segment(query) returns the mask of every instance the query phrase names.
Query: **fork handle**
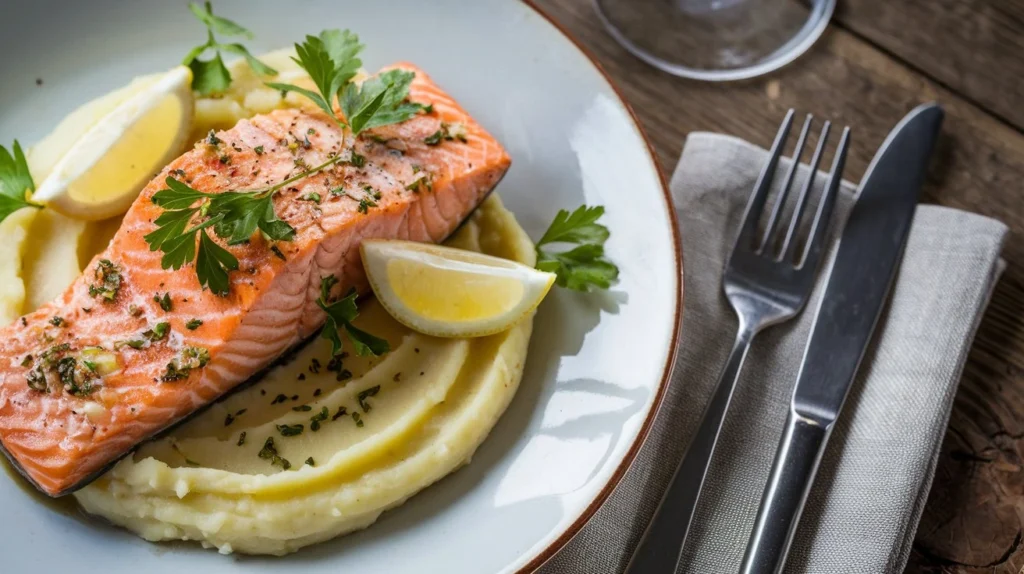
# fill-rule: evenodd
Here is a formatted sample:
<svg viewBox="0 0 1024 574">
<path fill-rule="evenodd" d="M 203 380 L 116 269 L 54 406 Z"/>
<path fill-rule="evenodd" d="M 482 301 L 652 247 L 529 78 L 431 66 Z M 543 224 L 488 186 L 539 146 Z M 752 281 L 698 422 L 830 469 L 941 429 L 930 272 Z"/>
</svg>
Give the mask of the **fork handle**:
<svg viewBox="0 0 1024 574">
<path fill-rule="evenodd" d="M 816 473 L 832 427 L 801 416 L 791 409 L 783 434 L 769 480 L 766 486 L 754 528 L 743 559 L 741 574 L 774 574 L 782 572 L 799 520 Z"/>
<path fill-rule="evenodd" d="M 675 574 L 678 565 L 704 481 L 737 380 L 756 330 L 741 323 L 741 327 L 712 397 L 705 409 L 698 429 L 683 459 L 677 468 L 668 488 L 651 522 L 644 533 L 625 570 L 625 574 Z"/>
</svg>

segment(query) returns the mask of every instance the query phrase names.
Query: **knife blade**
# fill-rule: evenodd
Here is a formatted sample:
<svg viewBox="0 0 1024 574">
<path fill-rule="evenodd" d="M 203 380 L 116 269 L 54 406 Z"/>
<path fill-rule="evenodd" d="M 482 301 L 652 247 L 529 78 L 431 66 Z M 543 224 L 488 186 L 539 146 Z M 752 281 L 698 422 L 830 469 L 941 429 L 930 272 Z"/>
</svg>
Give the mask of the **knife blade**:
<svg viewBox="0 0 1024 574">
<path fill-rule="evenodd" d="M 860 184 L 856 200 L 845 225 L 807 343 L 792 400 L 788 418 L 741 568 L 743 574 L 781 573 L 801 513 L 830 434 L 845 401 L 890 292 L 906 244 L 927 166 L 945 114 L 937 104 L 925 104 L 914 109 L 893 129 L 873 159 Z"/>
</svg>

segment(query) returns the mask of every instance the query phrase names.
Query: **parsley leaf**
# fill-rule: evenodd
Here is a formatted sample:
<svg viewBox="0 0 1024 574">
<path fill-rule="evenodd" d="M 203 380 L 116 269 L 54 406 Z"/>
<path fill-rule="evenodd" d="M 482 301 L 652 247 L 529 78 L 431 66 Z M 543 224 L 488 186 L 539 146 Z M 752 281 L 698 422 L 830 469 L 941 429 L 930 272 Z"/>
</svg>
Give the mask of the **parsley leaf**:
<svg viewBox="0 0 1024 574">
<path fill-rule="evenodd" d="M 262 75 L 276 75 L 277 71 L 257 59 L 241 43 L 223 44 L 216 41 L 214 33 L 226 36 L 237 36 L 252 39 L 252 32 L 232 21 L 213 14 L 211 2 L 205 2 L 203 7 L 196 3 L 190 3 L 189 8 L 195 17 L 207 27 L 207 42 L 191 49 L 181 63 L 188 66 L 193 73 L 192 88 L 201 95 L 207 95 L 224 92 L 229 86 L 232 80 L 230 73 L 223 61 L 221 53 L 223 51 L 243 56 L 256 73 Z M 210 60 L 203 60 L 199 57 L 208 50 L 216 52 Z"/>
<path fill-rule="evenodd" d="M 26 200 L 26 192 L 35 190 L 34 182 L 29 171 L 26 159 L 19 143 L 15 140 L 13 146 L 13 155 L 0 145 L 0 222 L 14 212 L 24 207 L 42 207 L 39 205 Z"/>
<path fill-rule="evenodd" d="M 165 269 L 178 269 L 194 261 L 199 283 L 221 296 L 228 295 L 230 284 L 228 273 L 238 269 L 238 261 L 229 251 L 217 244 L 209 234 L 207 228 L 230 246 L 249 241 L 258 229 L 268 241 L 289 241 L 295 236 L 295 229 L 277 216 L 273 202 L 274 195 L 282 188 L 341 161 L 342 156 L 335 156 L 321 164 L 266 188 L 247 191 L 230 191 L 219 193 L 204 193 L 172 177 L 165 178 L 167 189 L 156 192 L 151 199 L 154 204 L 165 209 L 154 221 L 157 228 L 143 237 L 152 251 L 162 250 L 161 266 Z"/>
<path fill-rule="evenodd" d="M 345 87 L 341 103 L 342 110 L 351 125 L 352 131 L 357 135 L 363 130 L 401 122 L 414 117 L 424 109 L 422 105 L 406 101 L 415 74 L 411 71 L 392 69 L 369 78 L 360 85 L 349 84 Z"/>
<path fill-rule="evenodd" d="M 195 264 L 197 276 L 201 285 L 210 288 L 215 294 L 223 296 L 228 294 L 230 285 L 228 271 L 238 270 L 238 260 L 228 251 L 214 242 L 204 229 L 200 231 L 200 242 Z"/>
<path fill-rule="evenodd" d="M 556 282 L 560 286 L 579 291 L 590 291 L 594 288 L 608 289 L 618 276 L 618 268 L 604 256 L 604 245 L 610 234 L 608 228 L 596 222 L 604 213 L 603 206 L 588 207 L 584 205 L 571 212 L 560 210 L 547 230 L 536 245 L 538 260 L 536 267 L 542 271 L 555 273 L 557 277 Z M 574 248 L 564 251 L 552 251 L 541 248 L 554 243 L 563 244 L 578 244 Z"/>
<path fill-rule="evenodd" d="M 357 35 L 347 30 L 323 30 L 319 36 L 307 36 L 303 43 L 295 45 L 297 58 L 293 58 L 309 75 L 317 88 L 317 92 L 290 84 L 268 83 L 270 87 L 287 92 L 297 92 L 310 99 L 341 126 L 346 125 L 335 118 L 334 103 L 336 98 L 353 133 L 357 135 L 366 129 L 405 121 L 424 110 L 425 106 L 407 101 L 409 88 L 414 76 L 413 72 L 402 70 L 390 70 L 368 79 L 359 86 L 351 82 L 362 63 L 357 56 L 364 47 L 360 42 Z"/>
<path fill-rule="evenodd" d="M 359 356 L 379 356 L 390 351 L 389 343 L 384 339 L 375 336 L 353 326 L 351 322 L 358 316 L 358 310 L 356 302 L 357 294 L 355 290 L 351 290 L 342 299 L 330 303 L 330 291 L 338 281 L 333 274 L 322 278 L 321 283 L 321 295 L 316 302 L 327 315 L 327 320 L 321 333 L 321 337 L 332 342 L 332 356 L 338 355 L 342 348 L 342 342 L 339 331 L 343 328 Z"/>
<path fill-rule="evenodd" d="M 267 83 L 268 86 L 285 92 L 294 91 L 308 98 L 332 118 L 336 118 L 333 108 L 334 99 L 340 96 L 343 89 L 356 74 L 362 63 L 357 56 L 364 46 L 359 43 L 358 36 L 347 30 L 324 30 L 317 36 L 307 35 L 303 44 L 294 44 L 297 56 L 292 59 L 310 75 L 319 93 L 290 84 L 276 83 Z"/>
</svg>

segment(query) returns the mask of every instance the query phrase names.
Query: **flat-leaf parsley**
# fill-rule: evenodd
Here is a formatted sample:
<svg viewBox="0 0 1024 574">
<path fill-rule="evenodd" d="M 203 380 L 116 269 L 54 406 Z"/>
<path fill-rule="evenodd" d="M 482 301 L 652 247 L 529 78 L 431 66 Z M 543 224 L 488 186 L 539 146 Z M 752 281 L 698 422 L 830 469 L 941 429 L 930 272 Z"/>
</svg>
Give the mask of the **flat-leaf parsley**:
<svg viewBox="0 0 1024 574">
<path fill-rule="evenodd" d="M 342 341 L 338 330 L 343 328 L 359 356 L 378 356 L 389 352 L 390 348 L 387 341 L 354 327 L 351 322 L 358 316 L 358 309 L 356 303 L 357 294 L 353 289 L 340 300 L 331 302 L 330 293 L 332 288 L 338 281 L 333 274 L 321 279 L 321 296 L 316 302 L 327 315 L 327 319 L 320 337 L 332 342 L 332 356 L 339 354 L 342 348 Z"/>
<path fill-rule="evenodd" d="M 208 28 L 207 42 L 192 49 L 183 60 L 182 64 L 189 67 L 193 73 L 192 88 L 201 95 L 206 95 L 224 92 L 230 85 L 232 78 L 222 59 L 221 52 L 224 51 L 243 56 L 255 73 L 262 75 L 276 75 L 277 71 L 257 59 L 240 43 L 223 44 L 217 41 L 214 34 L 252 39 L 253 35 L 249 30 L 230 20 L 213 14 L 211 2 L 205 2 L 203 6 L 190 2 L 189 7 L 194 16 Z M 214 57 L 208 60 L 203 60 L 199 57 L 208 50 L 214 50 Z"/>
<path fill-rule="evenodd" d="M 0 221 L 19 209 L 26 207 L 40 208 L 41 206 L 26 200 L 26 193 L 36 190 L 30 173 L 25 156 L 19 143 L 15 140 L 12 148 L 13 154 L 0 145 Z"/>
<path fill-rule="evenodd" d="M 546 232 L 536 244 L 538 261 L 536 266 L 539 270 L 556 273 L 557 277 L 556 282 L 560 286 L 579 291 L 589 291 L 594 288 L 607 289 L 617 279 L 619 270 L 611 261 L 604 257 L 604 245 L 610 234 L 608 228 L 596 222 L 604 213 L 604 206 L 589 207 L 584 205 L 571 212 L 560 210 Z M 552 244 L 576 245 L 576 247 L 562 251 L 553 251 L 541 248 Z"/>
</svg>

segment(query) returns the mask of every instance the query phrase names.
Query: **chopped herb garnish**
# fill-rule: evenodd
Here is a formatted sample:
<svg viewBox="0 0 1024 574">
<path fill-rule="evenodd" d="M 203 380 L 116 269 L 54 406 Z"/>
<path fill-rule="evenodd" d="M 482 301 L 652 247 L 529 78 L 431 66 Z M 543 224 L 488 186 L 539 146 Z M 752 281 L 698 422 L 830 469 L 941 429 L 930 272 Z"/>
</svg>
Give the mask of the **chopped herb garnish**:
<svg viewBox="0 0 1024 574">
<path fill-rule="evenodd" d="M 158 303 L 161 309 L 166 312 L 170 312 L 172 309 L 172 303 L 169 292 L 167 292 L 162 297 L 158 294 L 154 295 L 153 300 Z"/>
<path fill-rule="evenodd" d="M 386 340 L 372 335 L 355 327 L 352 323 L 358 316 L 358 309 L 356 303 L 357 294 L 353 288 L 343 299 L 328 304 L 332 287 L 338 282 L 334 275 L 330 275 L 321 279 L 321 295 L 316 302 L 328 316 L 320 336 L 332 342 L 332 356 L 338 354 L 342 348 L 342 343 L 339 330 L 343 328 L 359 356 L 378 356 L 388 352 L 391 348 Z"/>
<path fill-rule="evenodd" d="M 192 2 L 189 6 L 190 10 L 207 28 L 207 42 L 194 48 L 187 54 L 182 63 L 190 68 L 193 74 L 192 88 L 202 96 L 226 91 L 232 80 L 230 73 L 222 59 L 222 51 L 243 56 L 255 73 L 262 75 L 276 75 L 277 71 L 257 59 L 240 43 L 223 44 L 216 41 L 214 33 L 230 36 L 238 36 L 250 39 L 254 36 L 250 31 L 232 21 L 213 14 L 210 2 L 205 2 L 204 7 Z M 214 50 L 215 56 L 209 60 L 200 60 L 199 56 L 208 50 Z"/>
<path fill-rule="evenodd" d="M 26 375 L 27 384 L 29 388 L 39 392 L 48 393 L 49 391 L 46 377 L 41 367 L 36 367 L 28 372 Z"/>
<path fill-rule="evenodd" d="M 350 414 L 355 423 L 357 427 L 363 427 L 364 423 L 359 413 L 354 411 Z"/>
<path fill-rule="evenodd" d="M 166 371 L 162 378 L 163 382 L 168 382 L 186 378 L 191 370 L 204 367 L 210 361 L 210 355 L 208 350 L 204 348 L 192 346 L 186 346 L 179 353 L 178 357 L 167 364 Z"/>
<path fill-rule="evenodd" d="M 313 397 L 317 397 L 321 395 L 322 394 L 322 390 L 320 388 L 316 388 L 313 393 Z"/>
<path fill-rule="evenodd" d="M 127 346 L 134 349 L 142 349 L 147 345 L 147 341 L 142 339 L 137 339 L 133 340 L 121 341 L 115 343 L 115 350 L 123 346 Z"/>
<path fill-rule="evenodd" d="M 185 179 L 187 175 L 185 171 L 182 169 L 176 169 L 171 171 L 170 170 L 170 174 L 175 176 L 179 179 Z"/>
<path fill-rule="evenodd" d="M 359 200 L 359 204 L 357 209 L 360 213 L 367 214 L 370 207 L 377 207 L 377 203 L 372 200 L 367 198 L 363 198 Z"/>
<path fill-rule="evenodd" d="M 83 312 L 88 314 L 91 313 L 92 309 L 93 308 L 87 307 L 83 307 L 81 308 Z"/>
<path fill-rule="evenodd" d="M 270 249 L 275 256 L 282 260 L 286 260 L 286 258 L 282 251 L 281 251 L 277 245 L 271 245 Z"/>
<path fill-rule="evenodd" d="M 361 168 L 365 166 L 366 160 L 365 156 L 360 155 L 353 150 L 350 155 L 349 163 L 356 168 Z"/>
<path fill-rule="evenodd" d="M 21 365 L 23 367 L 28 367 L 32 365 L 33 361 L 33 357 L 30 353 L 23 358 Z"/>
<path fill-rule="evenodd" d="M 425 114 L 433 114 L 434 110 L 434 106 L 431 102 L 431 104 L 426 105 L 423 110 Z"/>
<path fill-rule="evenodd" d="M 347 415 L 347 409 L 343 406 L 339 406 L 337 412 L 332 416 L 331 420 L 336 421 L 337 419 Z"/>
<path fill-rule="evenodd" d="M 189 330 L 195 330 L 203 324 L 202 320 L 197 318 L 193 318 L 186 322 L 185 327 Z"/>
<path fill-rule="evenodd" d="M 302 199 L 306 201 L 311 201 L 317 204 L 321 203 L 322 199 L 319 193 L 315 192 L 311 192 L 303 196 Z"/>
<path fill-rule="evenodd" d="M 319 413 L 310 418 L 310 430 L 314 432 L 319 431 L 322 422 L 327 420 L 329 416 L 329 412 L 328 408 L 324 406 Z"/>
<path fill-rule="evenodd" d="M 73 357 L 63 357 L 57 362 L 56 367 L 59 379 L 66 391 L 75 396 L 85 396 L 90 394 L 96 390 L 94 373 L 88 369 L 83 365 L 79 365 L 77 360 Z"/>
<path fill-rule="evenodd" d="M 147 330 L 142 333 L 142 336 L 153 342 L 161 340 L 168 334 L 170 326 L 169 322 L 159 322 L 151 329 Z"/>
<path fill-rule="evenodd" d="M 89 285 L 88 290 L 90 296 L 95 297 L 101 297 L 104 302 L 110 302 L 115 299 L 120 289 L 122 281 L 121 268 L 107 259 L 100 259 L 94 271 L 94 278 L 98 280 L 98 284 Z"/>
<path fill-rule="evenodd" d="M 282 403 L 283 403 L 288 400 L 287 396 L 283 394 L 279 394 L 272 400 L 271 405 Z"/>
<path fill-rule="evenodd" d="M 138 317 L 142 315 L 144 310 L 135 304 L 129 304 L 129 314 L 133 317 Z"/>
<path fill-rule="evenodd" d="M 589 291 L 593 289 L 608 289 L 618 276 L 618 268 L 604 256 L 604 245 L 610 234 L 608 228 L 596 222 L 604 213 L 603 206 L 589 207 L 584 204 L 571 213 L 565 210 L 560 210 L 546 232 L 536 244 L 537 260 L 537 269 L 544 271 L 555 273 L 557 277 L 556 282 L 560 286 L 579 291 Z M 558 252 L 541 249 L 548 244 L 576 244 L 575 248 Z"/>
<path fill-rule="evenodd" d="M 242 446 L 245 442 L 246 436 L 246 432 L 244 431 L 240 433 L 237 443 L 237 446 Z"/>
<path fill-rule="evenodd" d="M 304 428 L 304 424 L 293 424 L 291 425 L 285 424 L 283 425 L 276 425 L 277 430 L 279 431 L 282 436 L 287 437 L 296 436 L 303 433 Z"/>
<path fill-rule="evenodd" d="M 309 405 L 299 405 L 301 406 L 293 407 L 292 409 L 293 411 L 302 412 L 307 412 L 312 410 L 312 407 Z"/>
<path fill-rule="evenodd" d="M 25 207 L 41 208 L 43 206 L 31 202 L 26 199 L 27 192 L 35 192 L 35 186 L 25 156 L 19 143 L 15 140 L 12 147 L 13 155 L 0 145 L 0 222 L 13 213 Z"/>
<path fill-rule="evenodd" d="M 214 130 L 210 129 L 207 136 L 207 143 L 210 145 L 215 147 L 220 145 L 223 141 L 217 137 Z"/>
<path fill-rule="evenodd" d="M 315 462 L 313 457 L 311 456 L 305 460 L 305 464 L 311 466 L 315 466 Z"/>
<path fill-rule="evenodd" d="M 85 367 L 94 373 L 98 371 L 98 365 L 94 362 L 89 360 L 83 359 L 82 362 Z"/>
<path fill-rule="evenodd" d="M 240 416 L 246 412 L 247 412 L 247 408 L 242 408 L 235 412 L 235 417 Z"/>
<path fill-rule="evenodd" d="M 380 385 L 376 385 L 376 386 L 368 388 L 358 393 L 357 399 L 360 406 L 364 412 L 369 412 L 372 408 L 370 404 L 366 402 L 366 399 L 377 395 L 380 389 Z"/>
<path fill-rule="evenodd" d="M 270 461 L 272 465 L 279 466 L 286 470 L 290 469 L 291 465 L 289 461 L 279 456 L 275 446 L 273 437 L 268 437 L 258 455 L 262 459 Z"/>
<path fill-rule="evenodd" d="M 264 147 L 265 146 L 261 145 L 255 147 L 254 150 L 257 155 L 263 155 L 264 151 Z"/>
<path fill-rule="evenodd" d="M 229 426 L 233 423 L 235 419 L 234 415 L 228 413 L 225 418 L 224 425 L 225 426 Z"/>
<path fill-rule="evenodd" d="M 435 132 L 429 136 L 424 139 L 424 143 L 430 146 L 434 146 L 438 145 L 442 142 L 444 135 L 440 129 Z"/>
<path fill-rule="evenodd" d="M 61 317 L 56 315 L 51 318 L 49 322 L 53 325 L 59 327 L 63 326 L 65 324 L 65 320 Z"/>
<path fill-rule="evenodd" d="M 312 358 L 310 363 L 308 367 L 309 372 L 316 374 L 320 372 L 321 364 L 318 359 Z"/>
</svg>

